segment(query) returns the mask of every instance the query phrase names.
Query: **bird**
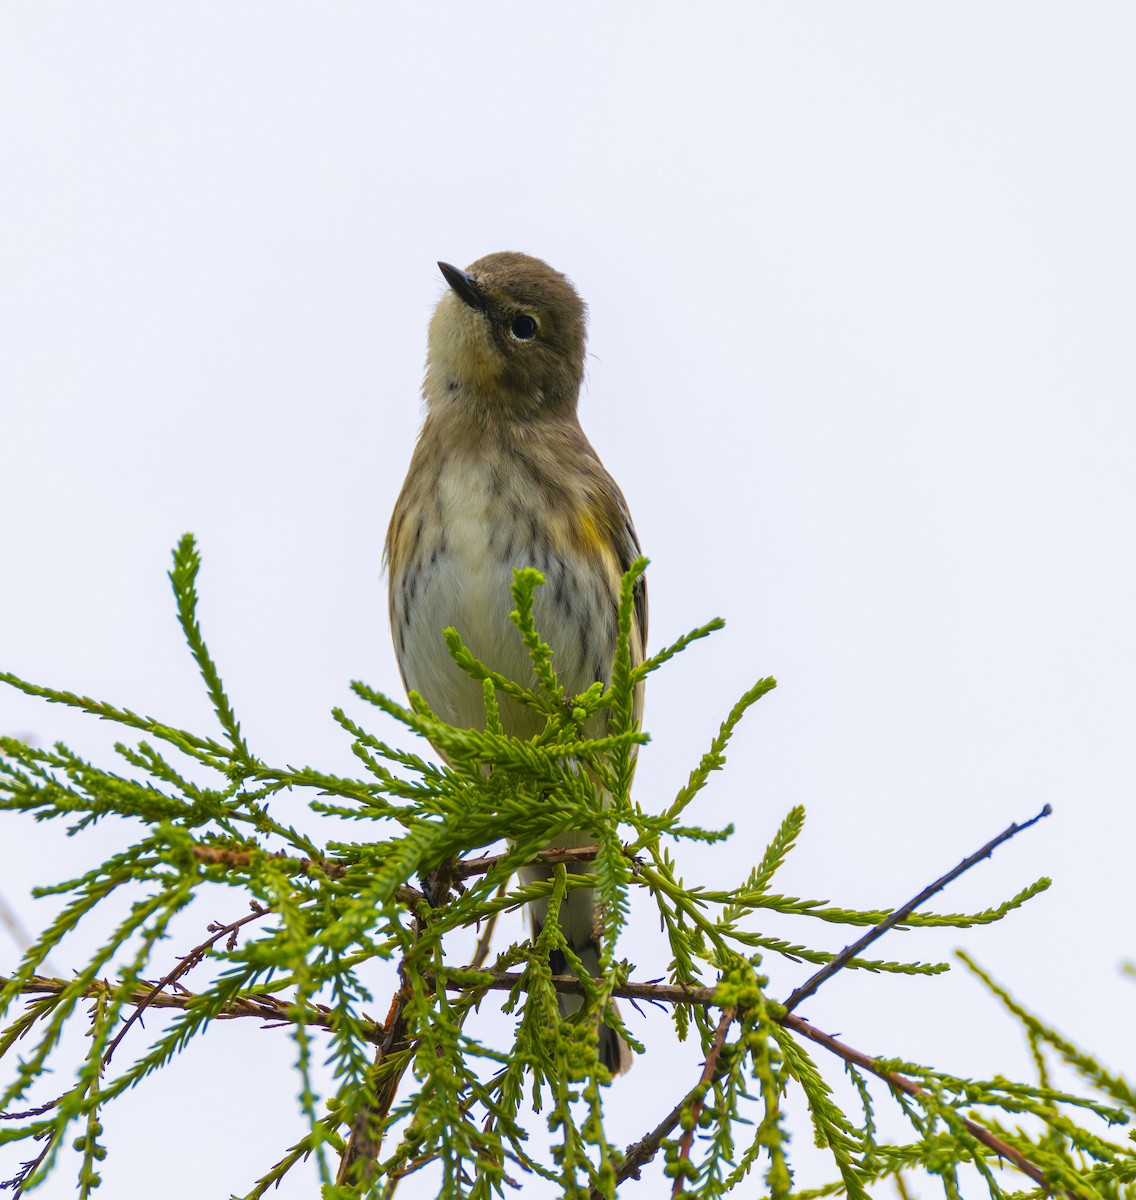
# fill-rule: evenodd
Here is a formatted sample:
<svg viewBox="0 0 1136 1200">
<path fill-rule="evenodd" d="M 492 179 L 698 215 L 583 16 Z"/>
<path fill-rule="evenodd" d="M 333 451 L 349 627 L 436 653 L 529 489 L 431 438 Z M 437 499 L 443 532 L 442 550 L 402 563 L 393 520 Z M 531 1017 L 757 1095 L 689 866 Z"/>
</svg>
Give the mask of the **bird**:
<svg viewBox="0 0 1136 1200">
<path fill-rule="evenodd" d="M 535 625 L 554 653 L 554 666 L 569 698 L 609 679 L 618 633 L 618 608 L 622 577 L 641 552 L 626 500 L 581 428 L 577 411 L 585 364 L 587 308 L 569 278 L 534 256 L 497 251 L 463 268 L 438 262 L 446 286 L 430 320 L 423 392 L 427 412 L 389 526 L 385 547 L 392 635 L 404 686 L 422 696 L 436 716 L 454 727 L 485 727 L 483 688 L 453 662 L 441 632 L 452 625 L 475 657 L 510 680 L 532 681 L 533 668 L 522 640 L 508 618 L 514 568 L 536 567 L 547 581 L 534 594 Z M 566 941 L 591 974 L 599 974 L 601 936 L 593 891 L 574 888 L 561 904 L 560 922 Z M 506 735 L 529 739 L 544 728 L 542 715 L 502 696 L 499 715 Z M 631 1067 L 632 1051 L 614 1028 L 600 1024 L 598 1059 L 615 1075 Z M 632 666 L 644 660 L 647 631 L 647 586 L 641 575 L 636 584 L 631 635 Z M 544 925 L 547 899 L 529 903 L 534 939 Z M 520 871 L 524 883 L 552 877 L 550 867 L 532 863 Z M 609 718 L 603 711 L 585 723 L 585 734 L 601 736 Z M 595 839 L 583 833 L 558 837 L 557 846 L 585 846 Z M 579 1011 L 582 998 L 560 994 L 561 1013 Z M 642 720 L 643 686 L 634 691 L 633 718 Z M 562 951 L 551 955 L 553 974 L 567 971 Z"/>
</svg>

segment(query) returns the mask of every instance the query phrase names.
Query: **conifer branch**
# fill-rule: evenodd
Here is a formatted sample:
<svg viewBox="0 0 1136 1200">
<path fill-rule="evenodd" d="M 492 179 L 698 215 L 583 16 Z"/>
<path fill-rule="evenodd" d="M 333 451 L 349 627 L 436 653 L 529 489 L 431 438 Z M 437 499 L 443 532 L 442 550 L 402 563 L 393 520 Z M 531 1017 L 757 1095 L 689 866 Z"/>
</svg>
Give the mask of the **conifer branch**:
<svg viewBox="0 0 1136 1200">
<path fill-rule="evenodd" d="M 695 988 L 682 985 L 654 983 L 623 983 L 612 988 L 612 997 L 670 1004 L 690 1004 L 706 1007 L 715 1006 L 716 989 L 709 987 Z M 220 1020 L 247 1017 L 273 1022 L 290 1020 L 288 1013 L 295 1010 L 294 1002 L 266 993 L 233 998 L 219 1016 Z M 201 996 L 174 983 L 178 990 L 168 994 L 159 988 L 171 980 L 152 985 L 144 984 L 124 995 L 123 1000 L 126 1005 L 188 1010 Z M 447 990 L 463 992 L 484 990 L 511 991 L 524 982 L 523 974 L 480 968 L 475 965 L 464 970 L 477 970 L 477 980 L 446 980 Z M 20 993 L 27 995 L 59 995 L 71 985 L 69 980 L 34 975 L 20 986 Z M 556 992 L 583 996 L 587 994 L 585 984 L 576 975 L 555 975 L 548 978 Z M 311 1012 L 298 1018 L 306 1024 L 331 1029 L 330 1008 L 313 1003 Z M 121 983 L 96 979 L 81 994 L 92 999 L 121 989 Z M 378 1040 L 386 1023 L 363 1022 L 362 1027 L 372 1041 Z M 5 987 L 11 979 L 0 975 L 0 988 Z M 422 978 L 432 985 L 436 977 L 428 974 Z"/>
<path fill-rule="evenodd" d="M 892 1088 L 914 1098 L 930 1099 L 930 1094 L 921 1085 L 898 1072 L 883 1067 L 878 1060 L 845 1044 L 815 1028 L 807 1021 L 790 1013 L 775 1018 L 777 1023 L 819 1044 L 849 1063 L 862 1068 L 889 1084 Z M 957 1114 L 960 1122 L 974 1138 L 996 1155 L 1010 1162 L 1049 1194 L 1052 1190 L 1043 1171 L 1013 1147 L 970 1119 Z M 1074 1193 L 1066 1192 L 1067 1200 L 1080 1200 Z"/>
<path fill-rule="evenodd" d="M 642 1168 L 653 1160 L 662 1146 L 663 1141 L 669 1137 L 680 1123 L 683 1112 L 693 1105 L 703 1086 L 700 1079 L 700 1083 L 690 1090 L 653 1129 L 636 1142 L 627 1147 L 616 1171 L 616 1185 L 630 1179 L 639 1180 Z M 605 1200 L 602 1192 L 593 1187 L 589 1200 Z"/>
<path fill-rule="evenodd" d="M 678 1127 L 685 1112 L 691 1112 L 695 1123 L 680 1142 L 680 1159 L 688 1157 L 697 1117 L 706 1088 L 722 1073 L 717 1062 L 724 1044 L 725 1031 L 738 1014 L 728 1008 L 724 1012 L 702 1074 L 698 1082 L 653 1129 L 626 1149 L 617 1171 L 617 1183 L 640 1177 L 641 1170 L 657 1155 L 663 1143 Z M 804 1019 L 790 1013 L 771 1017 L 777 1024 L 817 1043 L 850 1064 L 858 1066 L 879 1078 L 896 1090 L 914 1098 L 931 1098 L 926 1089 L 906 1076 L 882 1066 L 878 1060 L 841 1042 L 817 1029 Z M 1012 1146 L 969 1118 L 956 1114 L 969 1134 L 1000 1158 L 1007 1160 L 1050 1195 L 1052 1190 L 1043 1171 Z M 603 1200 L 603 1194 L 593 1188 L 591 1200 Z M 676 1180 L 674 1195 L 681 1194 L 681 1174 Z M 1065 1191 L 1066 1200 L 1082 1200 L 1074 1193 Z M 686 1002 L 699 1003 L 699 999 L 692 997 Z M 655 999 L 666 1000 L 670 998 L 659 994 Z"/>
<path fill-rule="evenodd" d="M 271 855 L 277 869 L 288 875 L 316 876 L 324 875 L 330 878 L 340 878 L 347 873 L 350 864 L 328 859 L 295 858 L 282 854 Z M 203 865 L 238 868 L 248 868 L 253 865 L 255 856 L 253 851 L 209 844 L 192 847 L 192 856 Z"/>
<path fill-rule="evenodd" d="M 285 874 L 312 877 L 324 876 L 334 879 L 344 878 L 352 864 L 332 859 L 313 859 L 302 857 L 296 858 L 281 854 L 263 855 L 271 859 L 274 866 Z M 192 848 L 193 857 L 204 865 L 246 869 L 253 865 L 255 852 L 214 845 L 197 845 Z M 395 889 L 394 898 L 412 909 L 419 904 L 426 903 L 427 897 L 423 892 L 407 884 L 402 884 Z"/>
<path fill-rule="evenodd" d="M 32 1178 L 42 1165 L 55 1144 L 55 1139 L 48 1136 L 42 1138 L 44 1143 L 38 1154 L 32 1158 L 21 1163 L 20 1168 L 15 1176 L 7 1180 L 0 1181 L 0 1191 L 12 1190 L 16 1200 L 23 1195 L 25 1184 Z"/>
<path fill-rule="evenodd" d="M 313 877 L 322 875 L 335 879 L 344 878 L 353 864 L 337 859 L 314 859 L 276 854 L 270 856 L 277 868 L 286 874 Z M 204 865 L 247 869 L 254 862 L 254 851 L 210 844 L 193 846 L 192 856 Z M 457 860 L 450 868 L 451 878 L 456 881 L 487 874 L 512 856 L 505 853 Z M 550 848 L 536 853 L 529 861 L 550 864 L 594 860 L 603 850 L 598 845 L 576 848 Z M 395 895 L 410 905 L 425 901 L 425 894 L 404 884 Z"/>
<path fill-rule="evenodd" d="M 705 1090 L 719 1076 L 718 1062 L 729 1027 L 739 1014 L 735 1009 L 725 1008 L 698 1082 L 651 1132 L 627 1147 L 617 1170 L 617 1182 L 639 1177 L 641 1169 L 656 1156 L 663 1143 L 679 1125 L 684 1111 L 692 1113 L 695 1128 Z M 775 1023 L 820 1045 L 846 1062 L 870 1072 L 898 1091 L 914 1098 L 929 1098 L 929 1092 L 917 1082 L 880 1064 L 879 1060 L 819 1030 L 803 1018 L 788 1012 L 770 1015 Z M 327 1029 L 333 1028 L 333 1014 L 325 1006 L 313 1005 L 309 1012 L 297 1014 L 293 1002 L 268 994 L 235 998 L 220 1015 L 220 1019 L 254 1018 L 273 1026 L 294 1021 Z M 674 1004 L 715 1005 L 716 989 L 654 983 L 642 984 L 625 983 L 612 989 L 614 997 Z M 404 1009 L 410 992 L 400 987 L 385 1023 L 362 1022 L 362 1033 L 379 1047 L 377 1065 L 394 1053 L 409 1047 Z M 960 1113 L 958 1119 L 975 1139 L 999 1157 L 1010 1162 L 1034 1182 L 1049 1191 L 1044 1172 L 1012 1146 Z M 145 1007 L 190 1009 L 200 997 L 183 989 L 173 995 L 154 987 L 138 989 L 123 999 L 139 1012 Z M 447 981 L 447 987 L 454 990 L 512 990 L 524 980 L 521 974 L 482 970 L 477 981 Z M 363 1157 L 373 1163 L 381 1147 L 361 1134 L 350 1158 L 345 1154 L 339 1182 L 345 1182 L 350 1164 Z M 20 988 L 26 994 L 61 994 L 69 981 L 35 977 Z M 550 983 L 557 992 L 586 996 L 585 983 L 576 976 L 551 976 Z M 389 1114 L 399 1076 L 393 1078 L 370 1119 L 381 1122 Z M 96 980 L 84 993 L 94 998 L 116 991 L 116 984 Z M 29 1112 L 4 1114 L 7 1119 L 25 1118 L 48 1110 L 55 1101 Z M 690 1155 L 689 1138 L 684 1134 L 679 1157 Z M 602 1194 L 593 1190 L 594 1200 L 602 1200 Z M 232 927 L 224 927 L 216 936 L 221 936 Z M 1073 1193 L 1067 1193 L 1069 1200 L 1079 1200 Z M 9 981 L 0 976 L 0 988 Z"/>
</svg>

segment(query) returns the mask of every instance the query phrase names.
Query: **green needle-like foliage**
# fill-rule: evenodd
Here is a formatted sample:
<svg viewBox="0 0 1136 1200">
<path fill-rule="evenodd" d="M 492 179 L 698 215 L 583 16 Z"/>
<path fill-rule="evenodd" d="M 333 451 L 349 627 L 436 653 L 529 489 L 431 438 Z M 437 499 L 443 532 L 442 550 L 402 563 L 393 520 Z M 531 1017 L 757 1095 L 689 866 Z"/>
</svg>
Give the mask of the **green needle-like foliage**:
<svg viewBox="0 0 1136 1200">
<path fill-rule="evenodd" d="M 7 1064 L 0 1143 L 28 1146 L 25 1166 L 4 1185 L 19 1193 L 47 1178 L 69 1136 L 80 1155 L 78 1196 L 94 1194 L 106 1153 L 100 1114 L 128 1088 L 141 1084 L 222 1018 L 288 1023 L 307 1134 L 272 1166 L 252 1163 L 234 1194 L 263 1197 L 303 1160 L 316 1162 L 325 1200 L 394 1195 L 402 1178 L 431 1167 L 439 1196 L 490 1200 L 535 1177 L 552 1182 L 565 1197 L 612 1197 L 657 1152 L 675 1188 L 698 1198 L 746 1194 L 867 1196 L 875 1183 L 919 1167 L 939 1177 L 949 1198 L 960 1194 L 959 1172 L 970 1166 L 995 1198 L 1008 1177 L 980 1125 L 1035 1164 L 1053 1184 L 1082 1196 L 1130 1196 L 1135 1174 L 1130 1143 L 1112 1143 L 1081 1121 L 1121 1122 L 1133 1114 L 1132 1090 L 1076 1052 L 995 989 L 1026 1027 L 1039 1062 L 1044 1044 L 1057 1049 L 1108 1102 L 999 1079 L 977 1083 L 909 1064 L 846 1058 L 860 1103 L 854 1116 L 841 1110 L 799 1022 L 770 994 L 761 955 L 824 965 L 835 957 L 805 938 L 787 942 L 763 929 L 765 913 L 860 928 L 881 924 L 891 910 L 861 911 L 773 892 L 773 880 L 803 832 L 804 809 L 791 808 L 752 870 L 732 888 L 688 881 L 679 870 L 683 846 L 730 836 L 689 822 L 743 715 L 775 685 L 763 678 L 732 707 L 710 746 L 668 803 L 650 806 L 630 792 L 636 752 L 648 739 L 633 723 L 635 686 L 722 622 L 711 621 L 635 667 L 629 653 L 634 590 L 646 561 L 635 562 L 624 581 L 611 683 L 568 697 L 532 615 L 538 571 L 515 573 L 512 620 L 533 664 L 529 680 L 507 680 L 473 658 L 454 629 L 444 632 L 454 662 L 483 686 L 485 728 L 451 728 L 416 694 L 405 705 L 359 682 L 354 695 L 434 745 L 445 764 L 390 745 L 340 709 L 333 712 L 361 767 L 357 778 L 263 761 L 246 740 L 197 621 L 199 553 L 188 535 L 175 551 L 171 578 L 179 621 L 217 717 L 213 736 L 179 729 L 130 710 L 0 674 L 11 688 L 115 722 L 133 735 L 116 769 L 87 761 L 61 744 L 47 749 L 0 737 L 0 810 L 62 820 L 74 835 L 109 816 L 124 819 L 130 844 L 76 878 L 41 888 L 68 901 L 10 978 L 0 980 L 0 1056 Z M 609 1142 L 603 1113 L 610 1077 L 597 1060 L 598 1029 L 606 1021 L 643 1050 L 613 1004 L 622 995 L 656 1000 L 672 1011 L 677 1037 L 698 1036 L 707 1066 L 659 1108 L 636 1145 L 623 1152 Z M 233 923 L 217 926 L 173 968 L 157 947 L 206 886 L 220 884 L 239 893 Z M 595 890 L 605 937 L 601 976 L 592 978 L 561 935 L 555 911 L 574 888 Z M 817 1141 L 833 1156 L 831 1186 L 794 1194 L 785 1100 L 803 1095 Z M 669 941 L 669 961 L 628 963 L 625 925 L 633 888 L 647 896 Z M 543 897 L 550 913 L 537 940 L 490 951 L 494 918 Z M 1044 879 L 978 914 L 909 913 L 902 927 L 967 927 L 999 920 L 1048 885 Z M 97 932 L 97 950 L 65 980 L 40 975 L 47 958 L 79 927 Z M 521 883 L 516 869 L 571 834 L 585 833 L 591 844 L 541 882 Z M 864 1072 L 886 1078 L 915 1135 L 907 1144 L 881 1141 L 875 1107 L 886 1094 Z M 539 712 L 544 728 L 530 741 L 507 736 L 499 719 L 501 698 Z M 858 956 L 843 965 L 882 974 L 940 972 L 947 965 Z M 88 1049 L 77 1069 L 68 1069 L 60 1040 L 73 1023 L 87 1026 Z M 363 983 L 377 960 L 398 968 L 393 1000 Z M 513 1019 L 510 1038 L 491 1037 L 480 1017 L 494 1001 Z M 324 836 L 311 837 L 280 816 L 303 800 Z M 525 1128 L 538 1112 L 554 1142 L 547 1156 L 532 1149 Z M 481 933 L 476 959 L 455 967 L 454 937 Z M 32 1099 L 49 1070 L 69 1078 L 46 1104 Z M 558 990 L 576 990 L 585 1003 L 570 1019 L 560 1015 Z M 335 1090 L 322 1095 L 313 1063 L 329 1064 Z M 172 1008 L 172 1019 L 143 1026 L 137 1013 Z M 199 989 L 190 992 L 180 980 L 206 961 Z M 567 976 L 553 976 L 550 961 L 566 962 Z"/>
</svg>

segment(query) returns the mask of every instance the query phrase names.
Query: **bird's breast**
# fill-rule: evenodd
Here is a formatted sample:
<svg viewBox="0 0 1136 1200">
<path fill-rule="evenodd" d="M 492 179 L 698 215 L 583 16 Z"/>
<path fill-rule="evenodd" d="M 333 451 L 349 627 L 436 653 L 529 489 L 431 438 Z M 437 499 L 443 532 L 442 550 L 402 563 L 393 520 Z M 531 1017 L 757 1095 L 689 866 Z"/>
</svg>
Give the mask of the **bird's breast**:
<svg viewBox="0 0 1136 1200">
<path fill-rule="evenodd" d="M 513 464 L 491 460 L 454 462 L 437 472 L 432 486 L 408 498 L 397 517 L 399 547 L 391 554 L 390 600 L 397 655 L 407 688 L 417 690 L 444 721 L 467 728 L 484 725 L 481 686 L 464 674 L 449 657 L 442 630 L 453 626 L 473 655 L 499 673 L 527 685 L 533 683 L 532 667 L 519 634 L 508 618 L 513 606 L 510 588 L 515 568 L 536 567 L 546 578 L 533 600 L 538 631 L 553 648 L 553 664 L 569 694 L 580 693 L 596 679 L 606 680 L 615 643 L 619 569 L 613 553 L 597 546 L 597 525 L 584 496 L 577 498 L 560 488 L 554 495 L 536 476 Z M 501 709 L 507 732 L 526 737 L 544 727 L 541 716 L 507 704 Z"/>
</svg>

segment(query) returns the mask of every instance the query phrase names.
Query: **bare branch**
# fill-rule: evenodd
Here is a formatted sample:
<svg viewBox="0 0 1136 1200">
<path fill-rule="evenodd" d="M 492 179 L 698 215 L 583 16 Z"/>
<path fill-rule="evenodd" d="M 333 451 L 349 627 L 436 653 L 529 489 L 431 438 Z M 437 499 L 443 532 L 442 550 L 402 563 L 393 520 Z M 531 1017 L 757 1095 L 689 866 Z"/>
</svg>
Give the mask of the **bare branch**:
<svg viewBox="0 0 1136 1200">
<path fill-rule="evenodd" d="M 6 927 L 12 938 L 21 951 L 26 951 L 33 945 L 34 940 L 23 924 L 16 912 L 6 901 L 0 893 L 0 924 Z"/>
<path fill-rule="evenodd" d="M 103 1068 L 109 1063 L 115 1051 L 133 1024 L 140 1019 L 143 1013 L 166 988 L 198 965 L 219 940 L 227 937 L 230 950 L 235 943 L 237 932 L 243 926 L 268 914 L 269 910 L 253 902 L 251 913 L 227 925 L 210 924 L 207 928 L 212 936 L 194 948 L 186 955 L 181 958 L 177 966 L 154 985 L 142 1000 L 109 1045 L 102 1060 Z"/>
<path fill-rule="evenodd" d="M 470 965 L 471 969 L 481 969 L 488 957 L 500 911 L 495 909 L 485 921 L 484 927 L 480 932 L 474 953 L 471 958 Z M 508 889 L 509 880 L 502 880 L 494 897 L 495 902 L 500 900 Z"/>
<path fill-rule="evenodd" d="M 382 1143 L 381 1125 L 391 1111 L 402 1076 L 402 1070 L 398 1070 L 380 1085 L 374 1105 L 366 1105 L 354 1115 L 349 1136 L 341 1156 L 336 1179 L 337 1184 L 363 1184 L 371 1182 Z M 412 1047 L 405 1010 L 411 995 L 411 989 L 400 964 L 400 987 L 394 996 L 378 1042 L 373 1070 L 376 1074 L 381 1065 L 393 1054 Z"/>
<path fill-rule="evenodd" d="M 893 927 L 901 923 L 917 908 L 979 862 L 989 857 L 997 847 L 1050 814 L 1052 809 L 1048 802 L 1037 815 L 1021 824 L 1013 824 L 946 874 L 927 887 L 916 896 L 843 950 L 790 995 L 785 1004 L 786 1011 L 791 1012 L 804 1000 L 816 992 L 823 983 L 842 969 L 872 943 Z"/>
</svg>

